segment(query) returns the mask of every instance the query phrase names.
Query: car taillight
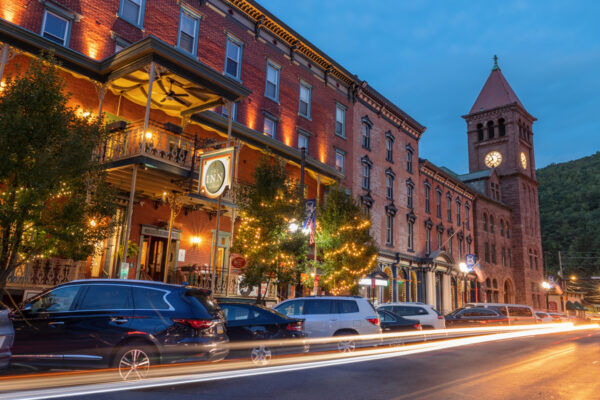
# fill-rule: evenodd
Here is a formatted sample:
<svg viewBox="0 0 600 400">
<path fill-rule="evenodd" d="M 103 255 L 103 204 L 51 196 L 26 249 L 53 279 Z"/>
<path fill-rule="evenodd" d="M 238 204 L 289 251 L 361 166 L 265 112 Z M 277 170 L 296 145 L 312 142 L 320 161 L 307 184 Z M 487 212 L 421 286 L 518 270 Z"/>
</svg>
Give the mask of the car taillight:
<svg viewBox="0 0 600 400">
<path fill-rule="evenodd" d="M 422 328 L 421 324 L 416 324 L 412 326 L 417 330 L 422 330 Z"/>
<path fill-rule="evenodd" d="M 203 329 L 208 328 L 212 326 L 214 322 L 213 320 L 193 319 L 173 319 L 174 322 L 182 324 L 190 327 L 194 329 Z"/>
<path fill-rule="evenodd" d="M 302 332 L 303 324 L 301 321 L 297 321 L 299 322 L 290 323 L 286 326 L 286 330 L 289 331 L 291 331 Z"/>
<path fill-rule="evenodd" d="M 380 325 L 380 321 L 378 317 L 376 318 L 367 318 L 368 321 L 372 324 L 378 326 Z"/>
<path fill-rule="evenodd" d="M 443 319 L 445 318 L 441 315 L 438 315 L 438 319 L 442 320 Z"/>
</svg>

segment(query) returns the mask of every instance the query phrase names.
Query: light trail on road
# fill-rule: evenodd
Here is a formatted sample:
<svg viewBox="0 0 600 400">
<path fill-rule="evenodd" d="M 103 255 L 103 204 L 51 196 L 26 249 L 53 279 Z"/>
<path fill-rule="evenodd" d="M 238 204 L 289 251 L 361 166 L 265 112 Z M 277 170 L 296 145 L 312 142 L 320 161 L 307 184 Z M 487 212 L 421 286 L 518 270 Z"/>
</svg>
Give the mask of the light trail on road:
<svg viewBox="0 0 600 400">
<path fill-rule="evenodd" d="M 392 347 L 381 347 L 365 349 L 350 353 L 329 352 L 274 358 L 270 366 L 256 367 L 251 361 L 227 361 L 219 363 L 200 363 L 160 366 L 152 369 L 150 377 L 144 380 L 132 382 L 117 381 L 114 370 L 92 371 L 78 371 L 66 373 L 40 374 L 33 376 L 5 377 L 0 380 L 0 400 L 8 399 L 15 400 L 27 399 L 31 400 L 57 398 L 149 388 L 179 385 L 286 372 L 363 362 L 409 355 L 489 342 L 549 334 L 595 330 L 600 328 L 597 324 L 574 326 L 570 322 L 565 324 L 533 325 L 527 327 L 494 327 L 504 329 L 483 330 L 479 328 L 468 329 L 459 329 L 463 333 L 488 333 L 483 335 L 446 339 L 429 342 Z M 379 337 L 391 337 L 390 333 L 382 335 L 367 335 L 369 340 Z M 324 343 L 322 339 L 328 339 L 332 343 L 332 338 L 317 338 L 317 343 Z M 456 334 L 455 330 L 443 330 L 444 334 L 451 331 Z M 352 339 L 356 340 L 357 336 L 348 336 Z M 333 341 L 338 341 L 342 338 L 337 337 Z"/>
</svg>

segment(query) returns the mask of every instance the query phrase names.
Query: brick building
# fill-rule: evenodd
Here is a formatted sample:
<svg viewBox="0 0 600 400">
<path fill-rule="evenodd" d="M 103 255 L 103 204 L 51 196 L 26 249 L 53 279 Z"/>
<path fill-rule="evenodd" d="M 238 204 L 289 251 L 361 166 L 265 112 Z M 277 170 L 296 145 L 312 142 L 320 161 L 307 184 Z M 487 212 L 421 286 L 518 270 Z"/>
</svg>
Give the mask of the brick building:
<svg viewBox="0 0 600 400">
<path fill-rule="evenodd" d="M 292 175 L 299 177 L 302 147 L 306 149 L 306 183 L 308 197 L 323 197 L 327 186 L 338 182 L 353 191 L 373 221 L 372 231 L 380 246 L 379 271 L 387 286 L 362 288 L 363 294 L 384 300 L 410 300 L 428 302 L 445 311 L 475 299 L 539 302 L 542 263 L 531 125 L 535 119 L 529 115 L 496 67 L 468 116 L 469 174 L 460 176 L 419 157 L 419 140 L 426 128 L 253 0 L 109 0 L 102 2 L 90 0 L 14 0 L 0 9 L 0 75 L 12 74 L 42 50 L 54 49 L 72 96 L 71 104 L 90 114 L 105 113 L 113 136 L 100 153 L 112 184 L 121 192 L 119 214 L 126 221 L 114 237 L 101 244 L 103 251 L 84 266 L 61 260 L 41 260 L 16 271 L 8 286 L 15 294 L 42 289 L 73 277 L 122 276 L 174 281 L 191 280 L 201 285 L 214 269 L 220 296 L 241 296 L 238 274 L 229 265 L 229 247 L 235 231 L 235 197 L 226 194 L 219 209 L 216 201 L 192 190 L 198 179 L 196 157 L 220 144 L 237 148 L 236 181 L 249 179 L 256 161 L 265 150 L 284 158 Z M 487 281 L 477 286 L 474 275 L 460 272 L 458 265 L 472 251 L 480 257 Z M 132 268 L 121 269 L 119 251 L 131 244 L 138 249 L 128 258 Z M 497 160 L 495 152 L 501 153 L 502 162 L 494 166 L 485 160 Z"/>
</svg>

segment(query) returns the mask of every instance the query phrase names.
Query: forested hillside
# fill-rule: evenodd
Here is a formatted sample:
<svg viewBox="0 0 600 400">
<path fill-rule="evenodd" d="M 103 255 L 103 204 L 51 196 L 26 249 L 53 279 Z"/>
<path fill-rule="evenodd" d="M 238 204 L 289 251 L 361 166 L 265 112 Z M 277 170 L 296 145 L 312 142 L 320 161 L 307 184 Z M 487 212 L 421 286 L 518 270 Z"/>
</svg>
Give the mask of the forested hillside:
<svg viewBox="0 0 600 400">
<path fill-rule="evenodd" d="M 561 251 L 563 267 L 566 274 L 576 274 L 582 277 L 588 277 L 592 275 L 600 275 L 600 151 L 591 156 L 559 164 L 552 164 L 537 171 L 537 176 L 539 183 L 539 194 L 542 240 L 546 265 L 549 272 L 555 272 L 558 268 L 558 251 Z"/>
</svg>

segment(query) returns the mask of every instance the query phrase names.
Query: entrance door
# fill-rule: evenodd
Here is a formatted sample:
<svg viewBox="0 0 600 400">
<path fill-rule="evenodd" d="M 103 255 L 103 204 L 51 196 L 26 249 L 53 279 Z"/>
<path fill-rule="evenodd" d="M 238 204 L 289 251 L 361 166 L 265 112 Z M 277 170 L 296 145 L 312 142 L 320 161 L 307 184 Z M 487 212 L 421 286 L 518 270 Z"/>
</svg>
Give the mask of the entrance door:
<svg viewBox="0 0 600 400">
<path fill-rule="evenodd" d="M 141 268 L 142 272 L 139 279 L 149 279 L 155 281 L 163 281 L 164 277 L 165 265 L 169 264 L 169 271 L 173 271 L 174 267 L 175 255 L 177 248 L 177 240 L 172 240 L 169 251 L 171 256 L 166 257 L 166 249 L 167 239 L 165 238 L 151 236 L 147 236 L 143 238 L 141 254 Z"/>
</svg>

